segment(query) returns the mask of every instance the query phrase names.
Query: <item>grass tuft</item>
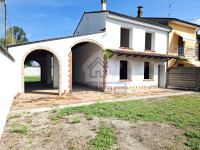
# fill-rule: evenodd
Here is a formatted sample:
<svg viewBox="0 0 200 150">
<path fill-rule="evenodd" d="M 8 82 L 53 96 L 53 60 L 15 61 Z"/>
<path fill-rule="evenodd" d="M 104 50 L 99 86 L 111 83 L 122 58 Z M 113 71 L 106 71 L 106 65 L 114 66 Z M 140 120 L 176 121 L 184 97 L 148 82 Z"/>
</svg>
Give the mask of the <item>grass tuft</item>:
<svg viewBox="0 0 200 150">
<path fill-rule="evenodd" d="M 20 115 L 13 115 L 15 116 L 10 116 L 9 119 L 21 118 L 20 117 L 22 116 Z"/>
<path fill-rule="evenodd" d="M 12 127 L 12 132 L 18 133 L 22 133 L 24 135 L 28 135 L 28 131 L 29 131 L 27 126 L 25 125 L 24 125 L 20 127 L 16 127 L 14 124 Z"/>
<path fill-rule="evenodd" d="M 79 120 L 76 116 L 73 121 L 73 123 L 80 123 L 82 121 L 80 120 Z"/>
<path fill-rule="evenodd" d="M 188 140 L 185 144 L 195 150 L 200 150 L 200 132 L 187 131 L 185 134 L 185 135 L 188 139 Z"/>
<path fill-rule="evenodd" d="M 104 122 L 104 124 L 100 126 L 98 130 L 97 135 L 95 138 L 96 139 L 91 140 L 91 145 L 96 149 L 106 149 L 110 148 L 117 142 L 117 138 L 114 134 L 114 129 L 110 127 L 108 127 Z"/>
</svg>

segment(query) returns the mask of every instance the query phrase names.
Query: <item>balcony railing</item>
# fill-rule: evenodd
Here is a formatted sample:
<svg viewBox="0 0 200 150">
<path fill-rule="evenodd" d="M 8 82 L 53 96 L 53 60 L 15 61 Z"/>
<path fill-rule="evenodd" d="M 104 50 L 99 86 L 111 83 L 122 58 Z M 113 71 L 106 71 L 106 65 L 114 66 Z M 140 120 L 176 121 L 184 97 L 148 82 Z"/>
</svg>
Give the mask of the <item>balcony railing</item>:
<svg viewBox="0 0 200 150">
<path fill-rule="evenodd" d="M 178 49 L 177 47 L 178 56 L 180 56 L 188 58 L 198 58 L 199 54 L 199 50 L 198 47 L 179 47 Z"/>
</svg>

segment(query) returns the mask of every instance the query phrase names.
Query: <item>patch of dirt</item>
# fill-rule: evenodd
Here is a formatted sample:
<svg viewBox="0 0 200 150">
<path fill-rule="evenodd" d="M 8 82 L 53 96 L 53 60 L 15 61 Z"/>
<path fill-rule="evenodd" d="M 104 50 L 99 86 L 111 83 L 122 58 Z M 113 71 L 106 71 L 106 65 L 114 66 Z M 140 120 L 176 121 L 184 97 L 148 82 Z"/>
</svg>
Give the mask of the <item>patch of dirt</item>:
<svg viewBox="0 0 200 150">
<path fill-rule="evenodd" d="M 87 120 L 83 114 L 74 114 L 69 116 L 65 116 L 63 119 L 53 120 L 48 119 L 56 113 L 46 111 L 46 112 L 31 113 L 27 112 L 15 113 L 11 113 L 10 116 L 21 115 L 21 117 L 17 118 L 9 119 L 6 125 L 4 133 L 2 138 L 0 142 L 0 150 L 6 150 L 11 149 L 16 150 L 31 149 L 38 150 L 55 149 L 64 150 L 72 148 L 75 148 L 79 150 L 93 149 L 89 143 L 93 139 L 95 138 L 96 132 L 92 129 L 97 128 L 104 122 L 114 128 L 115 134 L 118 138 L 117 142 L 112 148 L 116 148 L 123 150 L 151 150 L 157 149 L 162 150 L 167 149 L 190 149 L 183 144 L 187 141 L 183 133 L 185 132 L 184 130 L 168 124 L 160 123 L 155 123 L 144 121 L 133 122 L 127 121 L 119 120 L 115 118 L 101 118 L 95 117 L 94 120 Z M 28 127 L 28 136 L 21 133 L 16 133 L 12 132 L 13 128 L 12 127 L 14 124 L 16 128 L 25 125 Z M 74 124 L 73 121 L 75 117 L 81 120 L 81 123 Z"/>
<path fill-rule="evenodd" d="M 96 101 L 120 99 L 124 99 L 132 97 L 137 97 L 154 95 L 158 95 L 174 93 L 183 93 L 188 91 L 186 91 L 169 89 L 146 89 L 140 90 L 138 89 L 134 90 L 130 90 L 130 89 L 125 92 L 124 90 L 119 93 L 112 93 L 92 92 L 83 92 L 79 93 L 67 94 L 62 96 L 46 94 L 39 94 L 29 93 L 23 94 L 21 98 L 17 99 L 14 99 L 13 104 L 11 109 L 13 110 L 22 109 L 34 108 L 41 107 L 45 107 L 59 105 L 65 105 L 70 104 L 87 102 Z"/>
</svg>

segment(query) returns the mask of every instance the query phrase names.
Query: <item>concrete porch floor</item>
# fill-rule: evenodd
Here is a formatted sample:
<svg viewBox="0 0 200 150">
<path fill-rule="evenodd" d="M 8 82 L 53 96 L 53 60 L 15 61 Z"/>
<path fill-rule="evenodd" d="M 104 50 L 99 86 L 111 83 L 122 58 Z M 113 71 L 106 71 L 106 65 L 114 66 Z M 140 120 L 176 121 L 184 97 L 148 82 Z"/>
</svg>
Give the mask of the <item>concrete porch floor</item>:
<svg viewBox="0 0 200 150">
<path fill-rule="evenodd" d="M 97 92 L 93 90 L 85 91 L 83 90 L 85 87 L 78 86 L 76 90 L 71 94 L 69 94 L 61 96 L 57 95 L 56 92 L 58 90 L 49 90 L 53 93 L 54 91 L 54 94 L 49 94 L 44 90 L 40 90 L 35 93 L 27 93 L 22 96 L 22 98 L 13 100 L 13 104 L 11 110 L 27 109 L 31 108 L 35 108 L 51 106 L 63 105 L 79 103 L 87 102 L 100 101 L 107 100 L 122 99 L 126 100 L 128 98 L 134 98 L 146 96 L 161 95 L 175 93 L 173 94 L 180 93 L 184 93 L 189 92 L 184 90 L 170 89 L 148 89 L 138 90 L 140 89 L 133 90 L 129 90 L 125 93 L 111 93 Z M 81 89 L 84 91 L 77 91 Z"/>
</svg>

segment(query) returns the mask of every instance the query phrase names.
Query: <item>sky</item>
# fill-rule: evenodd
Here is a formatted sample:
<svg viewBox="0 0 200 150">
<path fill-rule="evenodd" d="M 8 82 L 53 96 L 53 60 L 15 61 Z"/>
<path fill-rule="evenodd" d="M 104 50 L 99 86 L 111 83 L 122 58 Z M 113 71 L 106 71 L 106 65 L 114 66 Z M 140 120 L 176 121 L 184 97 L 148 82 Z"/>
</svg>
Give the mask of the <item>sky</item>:
<svg viewBox="0 0 200 150">
<path fill-rule="evenodd" d="M 101 0 L 6 0 L 8 12 L 9 19 L 12 26 L 18 26 L 24 29 L 27 34 L 28 41 L 33 41 L 51 38 L 67 36 L 71 36 L 76 28 L 84 12 L 96 11 L 101 10 Z M 168 17 L 169 9 L 169 0 L 108 0 L 107 9 L 135 17 L 137 16 L 137 6 L 143 6 L 143 17 Z M 195 23 L 200 24 L 200 10 L 199 8 L 200 4 L 200 0 L 171 0 L 173 3 L 171 10 L 172 13 L 171 17 L 179 18 L 180 19 Z"/>
</svg>

